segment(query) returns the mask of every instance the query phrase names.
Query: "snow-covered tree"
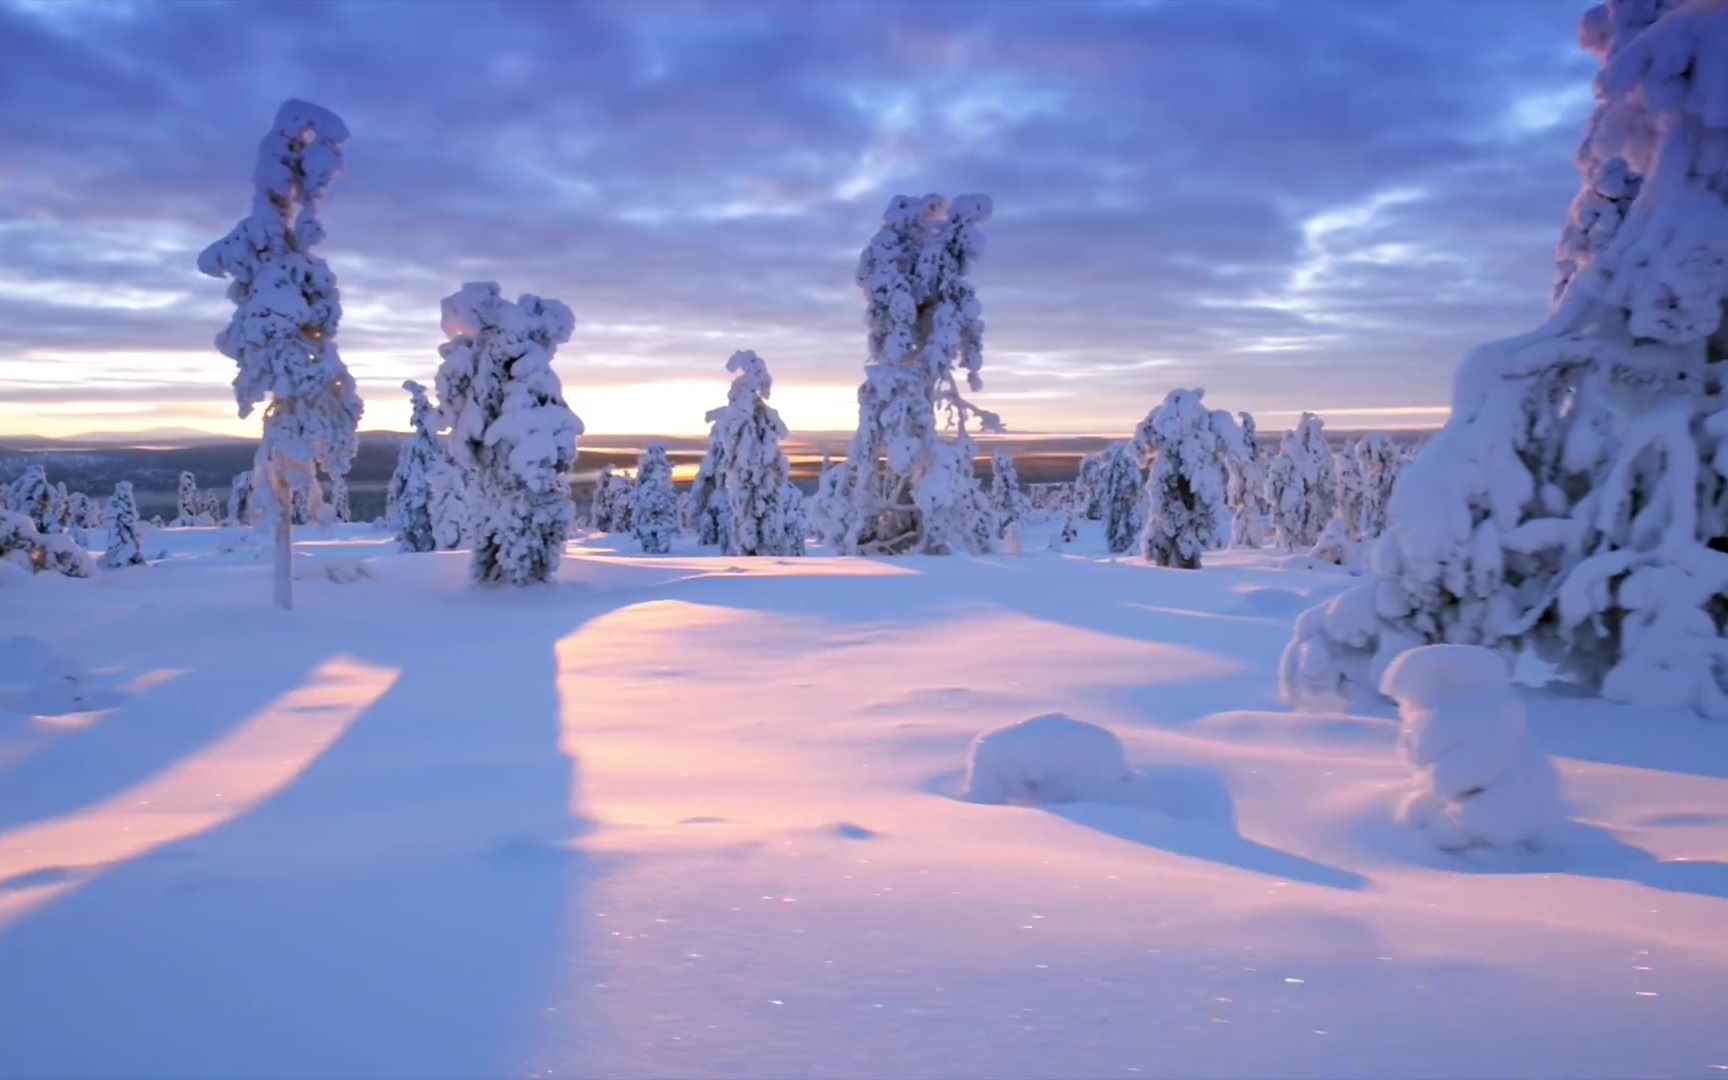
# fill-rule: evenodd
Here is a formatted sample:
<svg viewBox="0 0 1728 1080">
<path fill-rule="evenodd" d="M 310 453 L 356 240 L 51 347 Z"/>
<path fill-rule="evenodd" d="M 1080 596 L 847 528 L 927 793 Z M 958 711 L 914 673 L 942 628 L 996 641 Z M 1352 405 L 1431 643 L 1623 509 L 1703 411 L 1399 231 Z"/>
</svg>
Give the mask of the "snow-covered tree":
<svg viewBox="0 0 1728 1080">
<path fill-rule="evenodd" d="M 229 278 L 228 296 L 237 309 L 230 323 L 216 338 L 216 348 L 238 364 L 234 390 L 242 419 L 266 399 L 262 438 L 253 469 L 266 523 L 274 529 L 276 603 L 291 608 L 291 523 L 288 512 L 296 496 L 306 500 L 317 487 L 316 470 L 345 475 L 352 461 L 363 403 L 335 345 L 341 310 L 335 276 L 313 250 L 325 237 L 317 210 L 342 165 L 342 148 L 349 134 L 340 117 L 316 105 L 292 99 L 282 106 L 258 149 L 252 210 L 225 236 L 199 254 L 199 269 L 208 276 Z"/>
<path fill-rule="evenodd" d="M 1354 534 L 1360 539 L 1371 540 L 1379 536 L 1385 529 L 1387 509 L 1396 483 L 1405 463 L 1401 448 L 1385 433 L 1374 433 L 1361 438 L 1354 444 L 1353 451 L 1361 484 L 1354 522 Z"/>
<path fill-rule="evenodd" d="M 346 523 L 351 521 L 352 515 L 348 485 L 345 475 L 339 474 L 331 479 L 331 515 L 335 523 Z"/>
<path fill-rule="evenodd" d="M 1001 538 L 1007 537 L 1011 529 L 1020 527 L 1029 512 L 1029 499 L 1022 489 L 1012 456 L 1004 450 L 996 450 L 992 456 L 992 475 L 990 491 L 990 503 L 995 516 L 996 537 Z"/>
<path fill-rule="evenodd" d="M 440 416 L 450 430 L 451 457 L 470 478 L 471 577 L 475 582 L 524 584 L 551 581 L 560 561 L 574 513 L 569 491 L 569 474 L 575 462 L 582 423 L 564 401 L 560 381 L 550 366 L 555 349 L 570 338 L 575 322 L 568 306 L 526 293 L 513 303 L 503 298 L 496 283 L 470 283 L 442 301 L 441 325 L 449 340 L 438 348 L 443 359 L 437 375 Z"/>
<path fill-rule="evenodd" d="M 116 484 L 105 510 L 107 541 L 102 563 L 103 567 L 114 568 L 144 564 L 146 560 L 142 552 L 139 519 L 132 484 L 126 480 Z"/>
<path fill-rule="evenodd" d="M 219 524 L 223 514 L 223 501 L 217 490 L 203 489 L 198 492 L 198 504 L 199 512 L 196 520 L 199 525 L 212 526 Z"/>
<path fill-rule="evenodd" d="M 1359 440 L 1346 440 L 1333 454 L 1332 466 L 1335 494 L 1335 520 L 1341 522 L 1346 536 L 1353 540 L 1363 539 L 1360 530 L 1364 513 L 1365 483 L 1358 452 Z"/>
<path fill-rule="evenodd" d="M 69 533 L 45 534 L 37 529 L 34 520 L 24 512 L 0 511 L 0 558 L 34 572 L 53 571 L 69 577 L 86 578 L 92 575 L 92 561 Z"/>
<path fill-rule="evenodd" d="M 69 498 L 69 517 L 74 526 L 83 529 L 94 529 L 103 527 L 103 515 L 101 506 L 94 498 L 82 492 L 73 492 Z"/>
<path fill-rule="evenodd" d="M 253 474 L 249 469 L 235 475 L 231 482 L 227 511 L 227 520 L 233 524 L 243 526 L 253 525 Z"/>
<path fill-rule="evenodd" d="M 1580 40 L 1602 63 L 1595 84 L 1596 107 L 1576 157 L 1583 183 L 1559 242 L 1553 306 L 1548 320 L 1528 333 L 1477 348 L 1457 372 L 1449 421 L 1397 481 L 1368 584 L 1328 603 L 1356 614 L 1303 616 L 1284 664 L 1296 689 L 1349 683 L 1374 687 L 1380 671 L 1407 648 L 1429 642 L 1478 644 L 1509 655 L 1533 651 L 1564 677 L 1615 699 L 1647 706 L 1689 706 L 1713 717 L 1728 714 L 1728 365 L 1728 77 L 1728 8 L 1708 0 L 1670 0 L 1664 3 L 1613 3 L 1584 14 Z"/>
<path fill-rule="evenodd" d="M 1075 509 L 1080 516 L 1090 520 L 1102 520 L 1104 510 L 1101 498 L 1102 490 L 1102 453 L 1087 454 L 1081 460 L 1075 484 Z"/>
<path fill-rule="evenodd" d="M 981 253 L 992 204 L 986 195 L 960 196 L 950 204 L 938 195 L 894 197 L 884 215 L 883 226 L 862 253 L 855 278 L 865 294 L 868 353 L 864 382 L 859 391 L 859 425 L 844 464 L 850 475 L 827 490 L 846 501 L 822 508 L 833 546 L 842 554 L 940 553 L 989 550 L 994 540 L 989 504 L 975 479 L 970 428 L 975 420 L 986 431 L 1001 430 L 998 417 L 968 402 L 960 386 L 981 390 L 983 320 L 969 275 Z M 944 439 L 938 429 L 939 416 L 953 429 L 953 439 Z"/>
<path fill-rule="evenodd" d="M 1221 546 L 1220 528 L 1226 504 L 1225 458 L 1237 452 L 1240 435 L 1228 411 L 1206 409 L 1201 389 L 1169 391 L 1163 403 L 1151 410 L 1136 430 L 1134 449 L 1151 466 L 1146 483 L 1146 516 L 1142 545 L 1144 557 L 1157 565 L 1198 570 L 1202 552 Z"/>
<path fill-rule="evenodd" d="M 657 443 L 649 446 L 639 461 L 635 487 L 631 497 L 632 530 L 644 553 L 663 554 L 670 552 L 672 541 L 678 530 L 678 517 L 671 465 L 663 445 Z"/>
<path fill-rule="evenodd" d="M 802 491 L 789 480 L 783 485 L 781 497 L 782 511 L 780 518 L 782 528 L 780 546 L 782 554 L 801 556 L 805 553 L 805 543 L 810 531 L 805 508 L 805 501 Z"/>
<path fill-rule="evenodd" d="M 793 543 L 788 534 L 794 530 L 787 518 L 786 491 L 790 483 L 790 465 L 779 444 L 787 431 L 776 410 L 768 404 L 773 382 L 764 362 L 752 351 L 739 351 L 730 356 L 726 366 L 735 376 L 729 390 L 727 404 L 706 414 L 712 430 L 712 455 L 720 471 L 718 489 L 725 492 L 728 521 L 721 537 L 726 555 L 802 555 L 802 536 Z M 639 517 L 636 525 L 640 536 L 642 526 Z"/>
<path fill-rule="evenodd" d="M 1280 550 L 1290 552 L 1309 549 L 1315 544 L 1335 510 L 1336 490 L 1332 454 L 1323 434 L 1323 422 L 1314 414 L 1304 412 L 1295 431 L 1286 433 L 1279 450 L 1268 464 L 1266 494 L 1273 518 L 1275 540 Z"/>
<path fill-rule="evenodd" d="M 445 456 L 433 464 L 430 474 L 430 515 L 433 538 L 439 550 L 454 550 L 462 547 L 468 538 L 469 522 L 467 504 L 469 485 L 467 474 Z"/>
<path fill-rule="evenodd" d="M 1139 455 L 1129 442 L 1111 444 L 1102 452 L 1098 496 L 1102 510 L 1105 535 L 1108 551 L 1118 554 L 1133 550 L 1143 537 L 1145 476 L 1139 463 Z"/>
<path fill-rule="evenodd" d="M 54 490 L 47 480 L 44 468 L 40 466 L 29 466 L 14 486 L 12 504 L 15 511 L 27 517 L 38 534 L 47 534 L 50 530 L 50 525 L 53 514 Z"/>
<path fill-rule="evenodd" d="M 628 476 L 619 473 L 610 465 L 605 465 L 596 480 L 590 511 L 590 526 L 597 531 L 609 533 L 629 532 L 631 528 L 631 502 L 635 486 Z"/>
<path fill-rule="evenodd" d="M 722 475 L 721 447 L 711 434 L 710 444 L 701 461 L 691 486 L 686 507 L 687 525 L 700 545 L 723 545 L 724 535 L 730 524 L 730 510 L 724 509 L 725 499 L 721 485 Z"/>
<path fill-rule="evenodd" d="M 1403 821 L 1423 831 L 1437 847 L 1453 852 L 1475 847 L 1536 848 L 1552 837 L 1563 820 L 1558 778 L 1552 763 L 1527 739 L 1525 707 L 1510 681 L 1506 662 L 1490 650 L 1468 645 L 1433 645 L 1408 650 L 1391 662 L 1381 683 L 1382 692 L 1398 703 L 1401 722 L 1399 748 L 1416 781 L 1399 810 Z"/>
<path fill-rule="evenodd" d="M 72 525 L 72 515 L 71 496 L 64 480 L 53 485 L 50 489 L 50 499 L 46 517 L 46 532 L 51 534 L 69 532 Z"/>
<path fill-rule="evenodd" d="M 1252 414 L 1244 411 L 1237 414 L 1240 436 L 1235 451 L 1227 457 L 1227 501 L 1231 511 L 1231 534 L 1233 546 L 1256 549 L 1267 545 L 1270 526 L 1266 492 L 1266 458 L 1257 440 L 1255 422 Z"/>
<path fill-rule="evenodd" d="M 445 452 L 438 439 L 438 413 L 427 396 L 425 386 L 413 380 L 407 380 L 401 386 L 410 395 L 412 435 L 400 445 L 396 467 L 389 482 L 387 502 L 391 508 L 390 524 L 394 527 L 400 549 L 407 552 L 429 552 L 439 548 L 433 520 L 433 474 L 445 462 Z"/>
</svg>

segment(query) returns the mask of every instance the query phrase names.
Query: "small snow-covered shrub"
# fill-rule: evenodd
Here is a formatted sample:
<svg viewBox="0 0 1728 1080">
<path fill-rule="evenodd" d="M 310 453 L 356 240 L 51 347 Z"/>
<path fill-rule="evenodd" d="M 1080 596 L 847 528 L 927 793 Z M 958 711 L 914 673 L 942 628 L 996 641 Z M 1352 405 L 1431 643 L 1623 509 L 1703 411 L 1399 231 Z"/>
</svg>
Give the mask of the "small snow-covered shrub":
<svg viewBox="0 0 1728 1080">
<path fill-rule="evenodd" d="M 1347 567 L 1355 565 L 1358 560 L 1359 544 L 1351 538 L 1349 527 L 1345 519 L 1338 517 L 1328 522 L 1309 554 L 1317 561 Z"/>
<path fill-rule="evenodd" d="M 1431 645 L 1408 650 L 1389 664 L 1380 684 L 1381 692 L 1398 704 L 1401 721 L 1399 750 L 1416 775 L 1416 786 L 1401 807 L 1402 820 L 1424 831 L 1443 850 L 1455 851 L 1476 847 L 1539 847 L 1563 820 L 1557 776 L 1552 763 L 1527 740 L 1525 709 L 1512 685 L 1504 659 L 1489 650 L 1467 645 Z"/>
<path fill-rule="evenodd" d="M 44 534 L 38 531 L 33 521 L 25 514 L 0 510 L 0 557 L 31 572 L 53 571 L 69 577 L 84 578 L 92 576 L 92 560 L 69 534 L 62 533 Z"/>
<path fill-rule="evenodd" d="M 964 798 L 979 803 L 1030 805 L 1086 801 L 1109 801 L 1120 797 L 1131 776 L 1122 742 L 1107 728 L 1073 719 L 1062 713 L 1050 713 L 982 733 L 972 742 L 968 754 Z"/>
</svg>

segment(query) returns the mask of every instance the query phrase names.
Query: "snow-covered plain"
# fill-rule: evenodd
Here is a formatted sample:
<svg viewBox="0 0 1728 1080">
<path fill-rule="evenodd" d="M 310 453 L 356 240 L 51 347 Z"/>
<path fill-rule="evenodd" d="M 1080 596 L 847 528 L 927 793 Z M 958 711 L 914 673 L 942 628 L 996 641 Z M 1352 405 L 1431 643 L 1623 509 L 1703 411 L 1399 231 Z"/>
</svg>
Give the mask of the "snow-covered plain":
<svg viewBox="0 0 1728 1080">
<path fill-rule="evenodd" d="M 1557 848 L 1534 854 L 1446 855 L 1396 818 L 1409 782 L 1390 705 L 1357 715 L 1290 713 L 1277 700 L 1276 665 L 1296 614 L 1353 579 L 1261 553 L 1209 553 L 1199 573 L 1110 560 L 1094 523 L 1067 555 L 1028 532 L 1021 557 L 737 559 L 694 552 L 640 558 L 628 537 L 572 544 L 551 587 L 473 588 L 464 552 L 400 555 L 386 535 L 358 526 L 303 533 L 294 613 L 270 608 L 267 553 L 235 529 L 170 530 L 145 538 L 154 564 L 75 581 L 52 574 L 0 577 L 0 654 L 0 735 L 0 1076 L 834 1076 L 1713 1076 L 1728 1071 L 1728 727 L 1695 718 L 1525 690 L 1531 740 L 1555 759 L 1572 821 Z M 1135 772 L 1118 802 L 1035 807 L 980 805 L 960 799 L 966 747 L 980 732 L 1053 711 L 1119 734 Z"/>
</svg>

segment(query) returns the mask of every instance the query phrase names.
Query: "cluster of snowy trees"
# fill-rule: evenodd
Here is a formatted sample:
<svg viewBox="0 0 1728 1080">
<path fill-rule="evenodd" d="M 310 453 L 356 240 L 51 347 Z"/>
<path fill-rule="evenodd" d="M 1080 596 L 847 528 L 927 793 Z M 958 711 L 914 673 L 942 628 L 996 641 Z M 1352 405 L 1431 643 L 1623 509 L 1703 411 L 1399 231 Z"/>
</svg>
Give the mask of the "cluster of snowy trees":
<svg viewBox="0 0 1728 1080">
<path fill-rule="evenodd" d="M 1550 316 L 1528 333 L 1477 348 L 1457 372 L 1450 419 L 1392 491 L 1367 584 L 1302 617 L 1284 659 L 1285 692 L 1294 698 L 1376 689 L 1392 661 L 1411 647 L 1437 642 L 1482 645 L 1507 659 L 1533 654 L 1566 678 L 1615 700 L 1650 706 L 1685 706 L 1716 718 L 1728 717 L 1728 372 L 1728 81 L 1728 8 L 1702 0 L 1594 7 L 1583 16 L 1579 40 L 1599 60 L 1594 109 L 1576 156 L 1582 184 L 1560 236 Z"/>
</svg>

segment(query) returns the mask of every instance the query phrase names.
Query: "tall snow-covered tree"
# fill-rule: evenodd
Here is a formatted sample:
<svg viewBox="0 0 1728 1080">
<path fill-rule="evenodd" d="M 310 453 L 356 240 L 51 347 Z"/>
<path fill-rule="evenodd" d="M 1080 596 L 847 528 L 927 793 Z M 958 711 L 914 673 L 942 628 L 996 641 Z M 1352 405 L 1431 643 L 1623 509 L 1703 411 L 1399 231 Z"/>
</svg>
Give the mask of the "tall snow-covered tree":
<svg viewBox="0 0 1728 1080">
<path fill-rule="evenodd" d="M 250 526 L 253 522 L 253 474 L 249 469 L 235 475 L 232 479 L 227 509 L 227 520 L 233 524 L 241 526 Z"/>
<path fill-rule="evenodd" d="M 552 580 L 560 561 L 574 514 L 568 476 L 575 462 L 582 423 L 564 401 L 560 381 L 550 366 L 557 347 L 570 338 L 575 322 L 568 306 L 526 293 L 513 303 L 504 299 L 496 283 L 470 283 L 443 300 L 441 326 L 449 339 L 439 350 L 443 360 L 437 375 L 440 416 L 450 430 L 451 457 L 470 476 L 471 579 L 480 583 L 527 584 Z"/>
<path fill-rule="evenodd" d="M 1304 412 L 1296 430 L 1287 433 L 1268 467 L 1266 493 L 1273 517 L 1275 539 L 1281 551 L 1291 552 L 1309 549 L 1316 543 L 1335 511 L 1336 487 L 1332 453 L 1323 433 L 1323 422 L 1314 414 Z"/>
<path fill-rule="evenodd" d="M 970 429 L 1001 430 L 998 417 L 971 404 L 962 389 L 981 390 L 983 319 L 970 274 L 984 248 L 983 227 L 992 215 L 990 199 L 981 195 L 959 196 L 951 204 L 937 195 L 921 197 L 895 196 L 884 215 L 882 227 L 862 253 L 855 278 L 865 295 L 868 354 L 864 381 L 859 391 L 859 425 L 844 464 L 850 475 L 823 490 L 845 501 L 822 509 L 835 549 L 844 554 L 939 553 L 988 550 L 993 544 L 990 507 L 975 477 Z M 938 428 L 939 417 L 953 429 L 953 439 L 944 439 Z"/>
<path fill-rule="evenodd" d="M 140 526 L 132 482 L 121 481 L 116 484 L 105 510 L 107 541 L 102 563 L 103 567 L 112 568 L 144 564 L 146 560 L 142 552 Z"/>
<path fill-rule="evenodd" d="M 1007 537 L 1011 529 L 1018 528 L 1027 516 L 1029 508 L 1029 501 L 1020 484 L 1017 470 L 1011 455 L 1003 450 L 996 450 L 992 456 L 992 475 L 990 491 L 990 501 L 995 517 L 996 534 L 999 539 Z"/>
<path fill-rule="evenodd" d="M 787 431 L 776 410 L 768 404 L 773 382 L 765 364 L 753 351 L 739 351 L 730 357 L 725 368 L 735 376 L 729 390 L 727 404 L 707 413 L 720 472 L 720 487 L 725 493 L 729 523 L 722 538 L 726 554 L 786 556 L 803 554 L 802 537 L 793 544 L 785 492 L 790 483 L 790 465 L 779 444 Z M 638 502 L 636 527 L 639 536 L 643 527 Z"/>
<path fill-rule="evenodd" d="M 390 524 L 394 527 L 400 549 L 407 552 L 430 552 L 440 548 L 433 521 L 433 474 L 444 462 L 445 454 L 437 436 L 438 415 L 423 386 L 412 379 L 401 384 L 410 397 L 412 435 L 401 444 L 396 465 L 389 483 Z"/>
<path fill-rule="evenodd" d="M 1107 547 L 1111 553 L 1119 554 L 1131 551 L 1141 539 L 1144 519 L 1144 474 L 1139 463 L 1139 456 L 1130 442 L 1110 444 L 1102 451 L 1098 490 Z"/>
<path fill-rule="evenodd" d="M 657 443 L 649 446 L 639 462 L 635 487 L 631 497 L 632 530 L 644 553 L 663 554 L 670 552 L 672 541 L 678 530 L 678 512 L 671 465 L 663 445 Z"/>
<path fill-rule="evenodd" d="M 1260 548 L 1267 544 L 1270 525 L 1266 491 L 1267 462 L 1257 440 L 1255 421 L 1250 413 L 1243 411 L 1236 414 L 1241 436 L 1236 449 L 1227 459 L 1227 501 L 1232 513 L 1231 531 L 1232 543 L 1235 547 Z"/>
<path fill-rule="evenodd" d="M 199 254 L 198 268 L 209 276 L 229 279 L 228 296 L 237 310 L 215 341 L 218 351 L 236 361 L 235 396 L 242 419 L 265 400 L 262 440 L 253 467 L 266 522 L 275 534 L 275 601 L 284 609 L 292 607 L 292 548 L 290 508 L 295 498 L 309 499 L 317 488 L 317 469 L 345 475 L 352 463 L 363 403 L 335 345 L 341 310 L 335 275 L 313 251 L 325 236 L 317 213 L 331 183 L 341 170 L 348 129 L 336 114 L 310 103 L 291 99 L 281 107 L 258 149 L 251 211 L 226 235 Z"/>
<path fill-rule="evenodd" d="M 1412 646 L 1435 642 L 1482 645 L 1507 655 L 1533 651 L 1564 677 L 1613 699 L 1648 706 L 1687 706 L 1728 719 L 1728 445 L 1728 46 L 1728 8 L 1711 0 L 1670 0 L 1662 3 L 1612 3 L 1584 14 L 1579 39 L 1602 63 L 1595 81 L 1596 106 L 1575 159 L 1583 182 L 1559 241 L 1553 305 L 1547 321 L 1526 334 L 1480 347 L 1464 361 L 1455 379 L 1449 420 L 1397 482 L 1367 584 L 1303 616 L 1285 658 L 1286 691 L 1296 694 L 1375 686 L 1390 660 Z"/>
<path fill-rule="evenodd" d="M 1219 547 L 1226 500 L 1225 459 L 1236 451 L 1240 435 L 1228 411 L 1206 409 L 1202 389 L 1169 391 L 1163 403 L 1151 410 L 1136 431 L 1134 447 L 1142 459 L 1150 463 L 1146 489 L 1146 514 L 1142 550 L 1146 559 L 1161 566 L 1198 570 L 1202 552 Z"/>
</svg>

